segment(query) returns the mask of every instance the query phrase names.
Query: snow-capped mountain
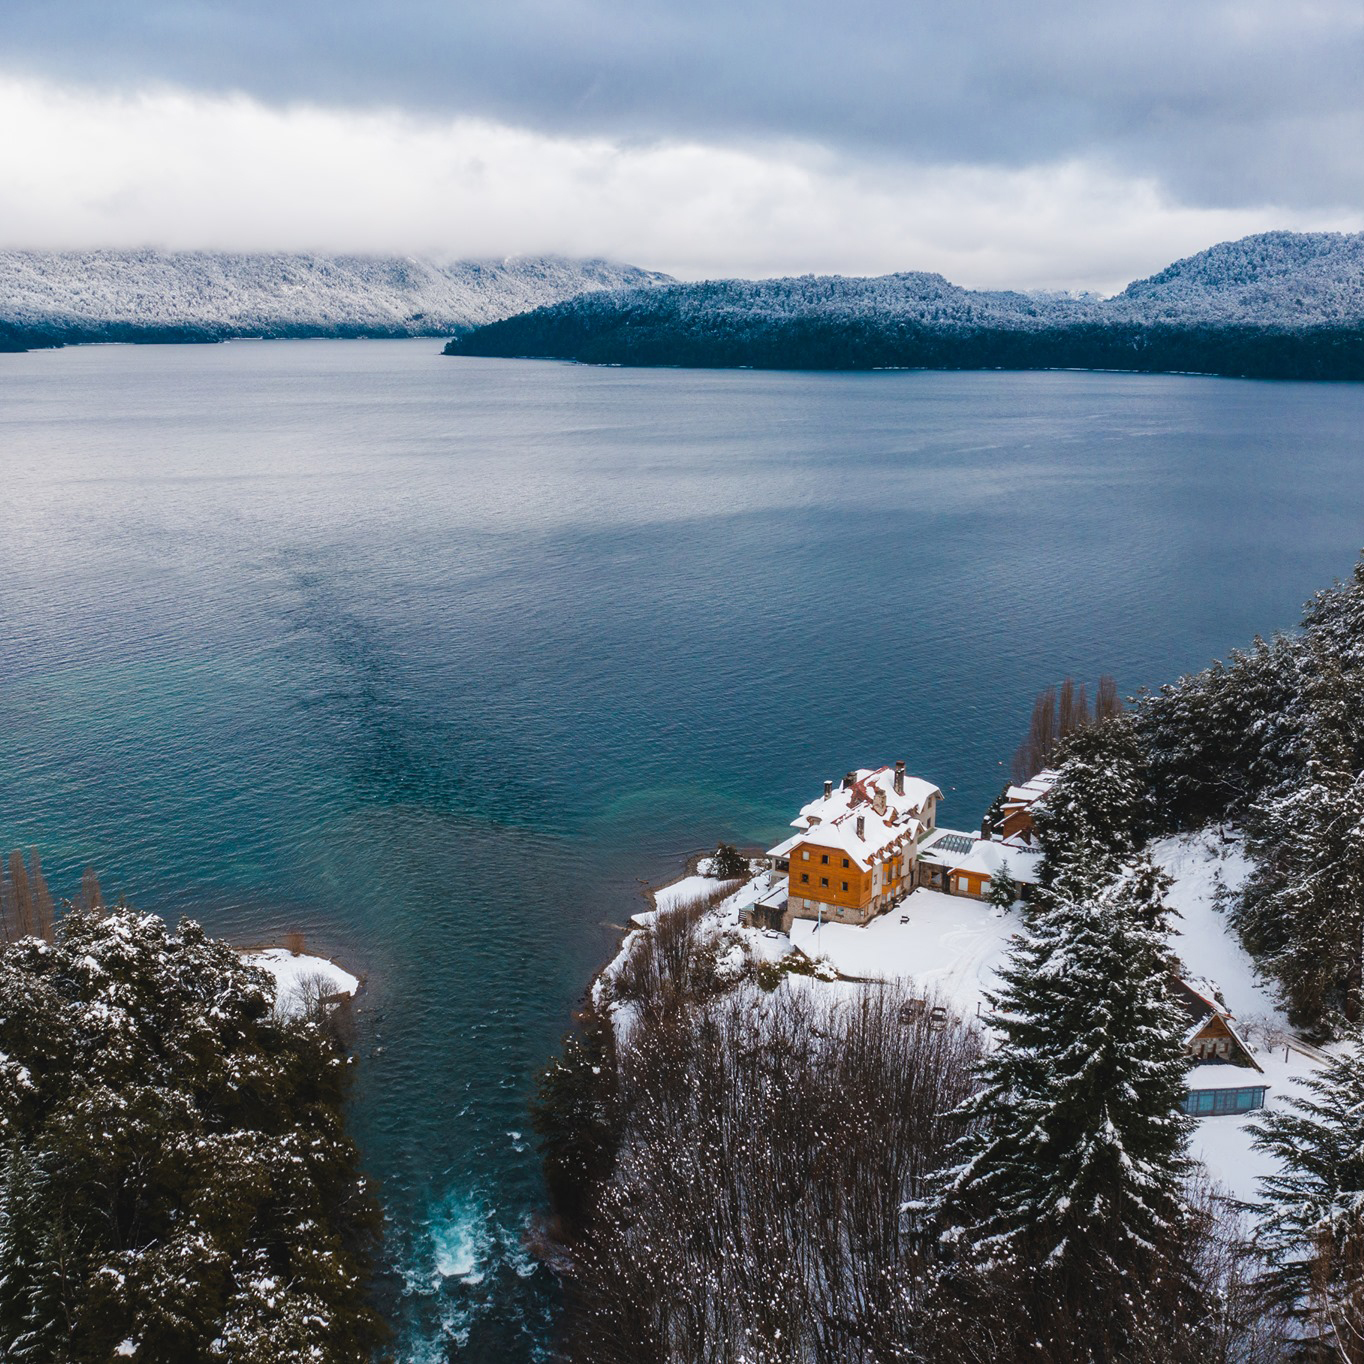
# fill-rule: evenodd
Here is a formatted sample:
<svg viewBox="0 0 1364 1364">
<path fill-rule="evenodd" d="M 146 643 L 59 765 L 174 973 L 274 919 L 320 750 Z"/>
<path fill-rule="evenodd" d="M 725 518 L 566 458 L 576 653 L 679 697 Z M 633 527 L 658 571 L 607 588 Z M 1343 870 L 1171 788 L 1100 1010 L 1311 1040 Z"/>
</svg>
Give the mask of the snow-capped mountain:
<svg viewBox="0 0 1364 1364">
<path fill-rule="evenodd" d="M 1174 263 L 1150 277 L 1130 283 L 1124 291 L 1104 304 L 1104 311 L 1150 322 L 1191 319 L 1292 326 L 1357 324 L 1364 320 L 1364 234 L 1278 232 L 1260 234 L 1221 244 Z"/>
<path fill-rule="evenodd" d="M 450 354 L 541 356 L 614 364 L 850 369 L 885 368 L 1100 368 L 1308 378 L 1364 379 L 1364 234 L 1274 232 L 1222 244 L 1179 262 L 1107 299 L 1092 295 L 968 290 L 936 274 L 902 273 L 875 278 L 803 277 L 754 281 L 728 280 L 602 291 L 493 323 L 449 343 Z"/>
<path fill-rule="evenodd" d="M 442 262 L 430 259 L 276 253 L 174 252 L 145 250 L 69 252 L 0 251 L 0 327 L 52 333 L 64 340 L 137 338 L 138 334 L 186 334 L 206 337 L 231 336 L 446 335 L 594 290 L 653 286 L 670 277 L 603 260 L 580 261 L 554 257 Z"/>
</svg>

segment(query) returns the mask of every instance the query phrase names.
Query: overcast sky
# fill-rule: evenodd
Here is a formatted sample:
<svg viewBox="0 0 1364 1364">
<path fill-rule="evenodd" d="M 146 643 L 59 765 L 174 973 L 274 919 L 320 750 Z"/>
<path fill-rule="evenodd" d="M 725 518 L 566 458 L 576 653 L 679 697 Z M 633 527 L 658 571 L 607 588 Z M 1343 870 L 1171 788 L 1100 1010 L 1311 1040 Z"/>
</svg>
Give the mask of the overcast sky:
<svg viewBox="0 0 1364 1364">
<path fill-rule="evenodd" d="M 38 247 L 142 245 L 417 252 L 467 257 L 549 251 L 613 257 L 684 276 L 936 269 L 964 285 L 1111 289 L 1215 241 L 1273 227 L 1364 228 L 1364 5 L 1358 0 L 1066 0 L 821 0 L 477 0 L 363 0 L 0 0 L 0 245 Z"/>
</svg>

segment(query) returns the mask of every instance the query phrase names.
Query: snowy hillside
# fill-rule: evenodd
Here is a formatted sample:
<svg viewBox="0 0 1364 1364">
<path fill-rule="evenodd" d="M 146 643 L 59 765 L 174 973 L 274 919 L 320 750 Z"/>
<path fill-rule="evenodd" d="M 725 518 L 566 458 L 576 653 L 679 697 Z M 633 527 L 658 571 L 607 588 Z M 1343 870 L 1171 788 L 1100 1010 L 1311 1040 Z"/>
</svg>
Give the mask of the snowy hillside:
<svg viewBox="0 0 1364 1364">
<path fill-rule="evenodd" d="M 874 278 L 815 276 L 754 281 L 726 280 L 598 292 L 491 324 L 450 343 L 449 354 L 539 356 L 612 364 L 833 369 L 1097 368 L 1152 371 L 1187 371 L 1267 377 L 1356 379 L 1364 377 L 1364 235 L 1270 233 L 1220 245 L 1182 261 L 1106 300 L 1097 296 L 966 290 L 935 274 L 903 273 Z"/>
<path fill-rule="evenodd" d="M 55 334 L 64 339 L 137 339 L 137 333 L 181 332 L 202 336 L 446 335 L 594 290 L 653 286 L 669 277 L 601 260 L 579 261 L 556 258 L 440 262 L 426 259 L 298 254 L 245 254 L 147 251 L 0 252 L 0 327 Z"/>
<path fill-rule="evenodd" d="M 1359 323 L 1364 317 L 1364 234 L 1271 232 L 1221 244 L 1173 264 L 1151 277 L 1134 282 L 1104 307 L 1144 321 L 1197 319 L 1297 326 Z"/>
</svg>

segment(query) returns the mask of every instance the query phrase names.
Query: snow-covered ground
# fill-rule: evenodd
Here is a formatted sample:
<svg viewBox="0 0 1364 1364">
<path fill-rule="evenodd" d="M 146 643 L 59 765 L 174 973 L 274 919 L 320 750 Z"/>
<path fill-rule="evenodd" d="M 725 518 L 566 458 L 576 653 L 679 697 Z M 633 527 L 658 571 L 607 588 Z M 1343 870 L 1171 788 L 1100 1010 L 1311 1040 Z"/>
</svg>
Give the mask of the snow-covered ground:
<svg viewBox="0 0 1364 1364">
<path fill-rule="evenodd" d="M 1179 913 L 1171 943 L 1190 975 L 1203 978 L 1217 987 L 1239 1030 L 1253 1048 L 1267 1084 L 1266 1108 L 1278 1107 L 1303 1090 L 1301 1080 L 1317 1069 L 1313 1051 L 1293 1046 L 1293 1033 L 1271 983 L 1261 978 L 1217 902 L 1219 888 L 1236 890 L 1251 870 L 1238 837 L 1213 828 L 1157 840 L 1148 851 L 1175 881 L 1166 898 Z M 1258 1195 L 1258 1178 L 1272 1170 L 1271 1157 L 1254 1149 L 1249 1128 L 1255 1113 L 1200 1118 L 1190 1145 L 1191 1153 L 1204 1164 L 1213 1179 L 1235 1197 L 1251 1200 Z"/>
<path fill-rule="evenodd" d="M 1175 879 L 1166 899 L 1178 913 L 1171 945 L 1185 964 L 1187 976 L 1207 979 L 1219 986 L 1228 1007 L 1239 1022 L 1272 1021 L 1282 1028 L 1288 1027 L 1271 984 L 1261 978 L 1215 900 L 1221 887 L 1236 891 L 1251 870 L 1238 837 L 1222 837 L 1213 829 L 1159 839 L 1148 848 L 1153 860 Z"/>
<path fill-rule="evenodd" d="M 329 995 L 354 995 L 361 985 L 358 979 L 327 959 L 305 954 L 295 954 L 281 947 L 246 953 L 242 957 L 247 964 L 263 968 L 275 978 L 277 1007 L 286 1015 L 291 1016 L 301 1011 L 304 1006 L 306 995 L 314 989 Z"/>
<path fill-rule="evenodd" d="M 1249 1125 L 1256 1115 L 1252 1113 L 1206 1117 L 1197 1122 L 1190 1143 L 1190 1154 L 1202 1163 L 1214 1181 L 1226 1192 L 1239 1199 L 1253 1202 L 1259 1195 L 1258 1180 L 1273 1170 L 1275 1163 L 1271 1156 L 1253 1148 Z M 1256 1059 L 1265 1074 L 1255 1082 L 1267 1082 L 1266 1108 L 1282 1106 L 1290 1096 L 1303 1093 L 1302 1078 L 1314 1072 L 1314 1063 L 1308 1055 L 1289 1046 L 1281 1045 L 1273 1049 L 1262 1047 L 1256 1052 Z"/>
<path fill-rule="evenodd" d="M 911 980 L 965 1017 L 975 1017 L 1008 952 L 1011 937 L 1022 928 L 1018 914 L 1002 912 L 983 902 L 919 888 L 899 906 L 865 926 L 796 920 L 789 936 L 740 926 L 739 915 L 772 887 L 774 874 L 764 872 L 740 887 L 707 916 L 713 931 L 738 934 L 754 961 L 779 960 L 795 947 L 808 958 L 827 961 L 843 980 L 826 984 L 810 977 L 790 976 L 793 987 L 847 990 L 892 980 Z M 1174 879 L 1167 898 L 1178 913 L 1171 942 L 1188 975 L 1215 985 L 1264 1072 L 1268 1107 L 1280 1106 L 1302 1090 L 1302 1077 L 1312 1074 L 1320 1054 L 1297 1044 L 1271 983 L 1260 977 L 1218 903 L 1219 888 L 1236 889 L 1250 870 L 1239 839 L 1213 829 L 1161 839 L 1150 846 L 1151 857 Z M 1190 1150 L 1219 1185 L 1236 1197 L 1249 1200 L 1257 1196 L 1257 1179 L 1270 1169 L 1269 1157 L 1253 1149 L 1249 1127 L 1254 1114 L 1202 1117 L 1196 1127 Z M 689 875 L 653 893 L 654 909 L 633 918 L 638 931 L 659 914 L 713 892 L 719 883 L 703 875 Z M 622 960 L 631 940 L 628 936 L 615 962 Z"/>
<path fill-rule="evenodd" d="M 791 931 L 791 943 L 812 959 L 827 958 L 841 976 L 862 981 L 912 980 L 964 1016 L 974 1016 L 995 981 L 995 969 L 1005 958 L 1011 937 L 1022 928 L 1018 917 L 976 900 L 922 888 L 915 891 L 896 908 L 861 927 L 834 922 L 794 921 Z"/>
</svg>

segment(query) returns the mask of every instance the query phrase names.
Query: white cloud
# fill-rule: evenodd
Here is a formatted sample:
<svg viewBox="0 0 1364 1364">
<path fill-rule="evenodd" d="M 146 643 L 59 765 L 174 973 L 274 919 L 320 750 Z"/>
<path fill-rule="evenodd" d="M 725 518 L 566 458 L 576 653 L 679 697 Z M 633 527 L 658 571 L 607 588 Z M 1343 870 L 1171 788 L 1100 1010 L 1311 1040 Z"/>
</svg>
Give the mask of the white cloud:
<svg viewBox="0 0 1364 1364">
<path fill-rule="evenodd" d="M 0 80 L 0 126 L 24 132 L 0 143 L 0 244 L 35 248 L 156 246 L 431 253 L 468 257 L 547 252 L 609 256 L 688 277 L 837 271 L 861 274 L 927 268 L 965 285 L 1111 289 L 1215 241 L 1273 227 L 1360 228 L 1364 216 L 1323 218 L 1268 205 L 1244 209 L 1191 208 L 1170 202 L 1153 181 L 1080 159 L 1020 168 L 849 162 L 810 142 L 770 142 L 738 147 L 679 141 L 638 144 L 587 136 L 557 137 L 482 120 L 262 104 L 244 96 L 217 97 L 169 89 L 116 96 L 12 77 Z"/>
</svg>

